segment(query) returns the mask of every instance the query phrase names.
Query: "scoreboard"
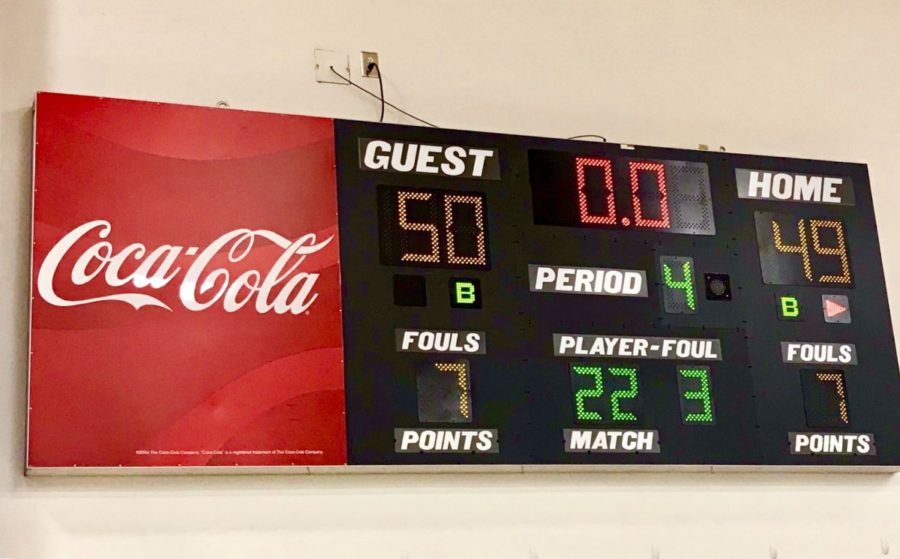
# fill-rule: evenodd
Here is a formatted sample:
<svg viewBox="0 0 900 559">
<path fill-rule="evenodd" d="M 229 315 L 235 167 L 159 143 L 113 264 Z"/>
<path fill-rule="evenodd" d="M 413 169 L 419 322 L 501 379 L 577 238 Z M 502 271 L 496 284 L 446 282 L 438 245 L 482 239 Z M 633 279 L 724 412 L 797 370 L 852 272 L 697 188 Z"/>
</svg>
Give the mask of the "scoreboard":
<svg viewBox="0 0 900 559">
<path fill-rule="evenodd" d="M 348 463 L 373 465 L 482 464 L 531 465 L 594 465 L 895 466 L 900 464 L 900 382 L 867 172 L 864 165 L 335 121 L 341 255 Z"/>
<path fill-rule="evenodd" d="M 667 468 L 837 468 L 880 472 L 900 468 L 900 377 L 866 165 L 436 129 L 40 92 L 36 100 L 27 472 L 196 472 L 270 469 L 292 473 L 390 471 Z"/>
</svg>

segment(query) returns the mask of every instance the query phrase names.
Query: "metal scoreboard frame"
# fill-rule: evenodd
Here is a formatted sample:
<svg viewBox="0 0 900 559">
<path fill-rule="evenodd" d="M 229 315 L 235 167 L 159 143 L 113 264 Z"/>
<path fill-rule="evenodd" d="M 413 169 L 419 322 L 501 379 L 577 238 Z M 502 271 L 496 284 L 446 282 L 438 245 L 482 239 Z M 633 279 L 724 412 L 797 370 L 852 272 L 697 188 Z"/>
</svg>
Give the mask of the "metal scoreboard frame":
<svg viewBox="0 0 900 559">
<path fill-rule="evenodd" d="M 37 100 L 27 473 L 34 474 L 113 473 L 288 473 L 667 470 L 897 471 L 900 466 L 900 379 L 867 169 L 860 164 L 528 137 L 42 93 Z"/>
<path fill-rule="evenodd" d="M 342 257 L 349 463 L 395 466 L 508 465 L 610 469 L 649 467 L 788 469 L 804 466 L 896 470 L 900 460 L 900 382 L 866 165 L 337 121 L 336 134 Z M 402 193 L 393 199 L 408 210 L 425 202 L 402 197 L 404 192 L 437 198 L 451 191 L 480 203 L 484 233 L 468 228 L 487 244 L 486 265 L 456 266 L 443 255 L 454 248 L 441 221 L 424 215 L 406 222 L 409 260 L 378 261 L 386 233 L 379 219 L 375 191 Z M 423 418 L 417 368 L 465 361 L 466 385 L 453 391 L 454 374 L 447 374 L 443 406 L 458 398 L 468 416 Z M 427 162 L 447 145 L 493 153 L 500 171 L 488 177 L 452 175 Z M 456 306 L 447 288 L 460 278 L 479 283 L 478 308 Z M 417 278 L 421 301 L 407 306 L 398 278 Z M 476 331 L 485 350 L 470 352 L 448 338 Z M 379 150 L 364 151 L 360 138 L 383 140 Z M 480 433 L 492 442 L 478 447 L 476 438 L 460 438 L 466 431 Z M 421 164 L 423 151 L 429 173 L 402 171 Z M 824 308 L 836 296 L 845 304 Z"/>
</svg>

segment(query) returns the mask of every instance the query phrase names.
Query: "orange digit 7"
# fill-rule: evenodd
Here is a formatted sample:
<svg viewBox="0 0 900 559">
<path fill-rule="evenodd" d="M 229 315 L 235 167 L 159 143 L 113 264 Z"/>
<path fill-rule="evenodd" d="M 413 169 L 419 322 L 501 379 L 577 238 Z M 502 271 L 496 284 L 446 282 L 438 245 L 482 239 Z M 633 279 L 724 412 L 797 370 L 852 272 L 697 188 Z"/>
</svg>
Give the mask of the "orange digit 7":
<svg viewBox="0 0 900 559">
<path fill-rule="evenodd" d="M 836 373 L 821 372 L 816 374 L 816 378 L 822 382 L 833 382 L 839 399 L 839 412 L 841 420 L 844 424 L 849 424 L 849 416 L 847 408 L 846 395 L 844 384 L 844 378 L 842 374 Z"/>
<path fill-rule="evenodd" d="M 471 411 L 469 389 L 468 368 L 465 363 L 455 362 L 444 363 L 440 362 L 434 365 L 439 371 L 452 373 L 457 375 L 457 385 L 459 389 L 459 412 L 465 419 L 471 419 Z"/>
</svg>

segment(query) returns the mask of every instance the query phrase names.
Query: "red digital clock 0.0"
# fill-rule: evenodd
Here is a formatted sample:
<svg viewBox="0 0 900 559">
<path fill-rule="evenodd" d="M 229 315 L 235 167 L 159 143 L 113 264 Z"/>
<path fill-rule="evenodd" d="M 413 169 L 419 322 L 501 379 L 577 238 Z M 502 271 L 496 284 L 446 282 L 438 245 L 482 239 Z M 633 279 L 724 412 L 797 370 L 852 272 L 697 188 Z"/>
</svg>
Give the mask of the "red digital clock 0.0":
<svg viewBox="0 0 900 559">
<path fill-rule="evenodd" d="M 583 156 L 558 152 L 531 150 L 529 154 L 529 167 L 535 224 L 643 230 L 694 235 L 715 235 L 715 229 L 708 171 L 706 163 L 599 156 Z"/>
</svg>

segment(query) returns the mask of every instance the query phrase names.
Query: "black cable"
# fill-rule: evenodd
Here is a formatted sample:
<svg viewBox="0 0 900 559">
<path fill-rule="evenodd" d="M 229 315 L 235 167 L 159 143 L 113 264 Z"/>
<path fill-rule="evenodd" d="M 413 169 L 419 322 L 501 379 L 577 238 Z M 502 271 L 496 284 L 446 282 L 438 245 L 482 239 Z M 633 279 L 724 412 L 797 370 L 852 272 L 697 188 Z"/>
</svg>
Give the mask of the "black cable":
<svg viewBox="0 0 900 559">
<path fill-rule="evenodd" d="M 379 91 L 381 102 L 381 111 L 380 115 L 379 122 L 383 122 L 385 109 L 385 105 L 386 101 L 384 95 L 383 83 L 382 78 L 381 71 L 376 62 L 372 62 L 367 65 L 367 74 L 370 75 L 373 70 L 377 70 L 378 74 L 377 74 L 379 85 Z"/>
<path fill-rule="evenodd" d="M 571 140 L 579 139 L 584 138 L 598 138 L 602 140 L 603 142 L 607 142 L 608 141 L 606 137 L 600 135 L 594 134 L 585 134 L 583 135 L 579 135 L 566 138 L 566 139 Z"/>
<path fill-rule="evenodd" d="M 438 126 L 415 116 L 386 101 L 381 97 L 358 85 L 350 80 L 349 78 L 342 75 L 335 70 L 333 66 L 330 66 L 331 71 L 337 76 L 349 84 L 363 92 L 377 99 L 381 100 L 384 104 L 409 117 L 417 121 L 432 127 L 438 128 Z"/>
</svg>

